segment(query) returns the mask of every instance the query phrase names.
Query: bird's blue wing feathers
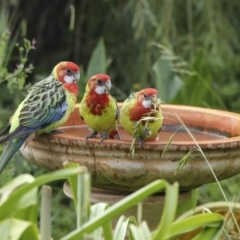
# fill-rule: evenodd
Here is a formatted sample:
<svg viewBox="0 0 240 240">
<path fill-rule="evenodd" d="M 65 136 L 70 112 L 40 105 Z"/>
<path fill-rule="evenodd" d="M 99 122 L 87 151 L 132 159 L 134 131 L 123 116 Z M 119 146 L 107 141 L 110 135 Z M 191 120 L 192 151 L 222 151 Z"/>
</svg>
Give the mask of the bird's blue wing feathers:
<svg viewBox="0 0 240 240">
<path fill-rule="evenodd" d="M 20 138 L 25 137 L 32 133 L 44 128 L 55 122 L 59 121 L 63 116 L 65 113 L 67 104 L 63 102 L 62 106 L 58 106 L 57 108 L 51 108 L 51 109 L 48 115 L 45 115 L 40 119 L 36 121 L 33 122 L 32 121 L 30 126 L 23 126 L 21 125 L 18 127 L 12 132 L 5 136 L 0 136 L 0 144 L 11 140 L 15 138 Z"/>
<path fill-rule="evenodd" d="M 64 101 L 56 107 L 55 108 L 51 108 L 48 114 L 43 116 L 41 119 L 43 121 L 39 122 L 38 121 L 38 125 L 40 123 L 42 129 L 55 122 L 59 121 L 64 115 L 67 109 L 67 103 Z"/>
<path fill-rule="evenodd" d="M 2 137 L 0 135 L 0 143 L 6 142 L 15 138 L 19 138 L 24 137 L 36 131 L 44 128 L 55 122 L 59 121 L 64 115 L 67 109 L 66 95 L 61 83 L 57 81 L 49 83 L 49 79 L 47 78 L 48 81 L 43 80 L 42 84 L 36 84 L 30 89 L 29 93 L 24 101 L 24 103 L 19 115 L 19 121 L 20 125 L 12 132 L 7 135 Z"/>
<path fill-rule="evenodd" d="M 66 95 L 61 83 L 57 81 L 53 81 L 50 86 L 48 82 L 47 82 L 38 86 L 34 86 L 27 97 L 21 110 L 19 117 L 20 125 L 22 126 L 41 129 L 61 119 L 64 115 L 67 109 Z"/>
</svg>

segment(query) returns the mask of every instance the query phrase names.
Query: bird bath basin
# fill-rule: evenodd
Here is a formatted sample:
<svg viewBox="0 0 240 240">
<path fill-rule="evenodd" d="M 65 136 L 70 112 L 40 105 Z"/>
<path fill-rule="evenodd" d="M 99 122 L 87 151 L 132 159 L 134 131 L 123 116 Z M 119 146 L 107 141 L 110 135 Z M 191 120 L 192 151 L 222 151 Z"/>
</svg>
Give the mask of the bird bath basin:
<svg viewBox="0 0 240 240">
<path fill-rule="evenodd" d="M 87 167 L 92 177 L 92 186 L 96 188 L 129 192 L 134 191 L 157 179 L 164 179 L 171 183 L 178 181 L 180 186 L 181 191 L 189 190 L 214 181 L 215 180 L 205 160 L 199 151 L 193 151 L 189 156 L 187 163 L 175 174 L 178 162 L 192 149 L 197 146 L 178 121 L 176 115 L 183 121 L 192 133 L 200 146 L 219 180 L 225 179 L 240 173 L 240 114 L 217 110 L 186 106 L 162 104 L 162 108 L 164 119 L 163 126 L 158 140 L 146 142 L 144 148 L 140 148 L 137 143 L 134 158 L 129 150 L 132 139 L 123 128 L 119 126 L 121 140 L 111 139 L 107 139 L 101 143 L 99 138 L 90 139 L 86 142 L 85 137 L 89 132 L 87 127 L 84 122 L 80 119 L 77 105 L 68 122 L 61 129 L 65 132 L 51 136 L 47 135 L 41 135 L 34 138 L 25 148 L 21 150 L 23 156 L 31 162 L 43 168 L 53 171 L 62 168 L 64 161 L 76 162 Z M 168 149 L 162 157 L 163 149 L 168 143 L 170 136 L 177 130 Z"/>
</svg>

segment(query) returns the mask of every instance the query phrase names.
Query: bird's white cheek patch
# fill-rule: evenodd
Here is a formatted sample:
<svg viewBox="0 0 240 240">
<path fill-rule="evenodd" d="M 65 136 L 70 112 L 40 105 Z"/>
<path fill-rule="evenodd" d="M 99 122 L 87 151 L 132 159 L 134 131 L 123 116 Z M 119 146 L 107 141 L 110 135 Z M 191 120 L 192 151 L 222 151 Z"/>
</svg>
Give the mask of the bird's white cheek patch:
<svg viewBox="0 0 240 240">
<path fill-rule="evenodd" d="M 142 104 L 144 108 L 148 108 L 151 107 L 151 100 L 150 99 L 148 100 L 144 100 L 143 99 Z"/>
<path fill-rule="evenodd" d="M 99 94 L 100 95 L 104 94 L 105 92 L 106 94 L 106 90 L 107 90 L 105 86 L 104 85 L 102 86 L 98 86 L 100 85 L 96 86 L 95 92 Z"/>
<path fill-rule="evenodd" d="M 64 82 L 69 83 L 67 84 L 72 84 L 75 80 L 74 76 L 65 75 L 64 78 Z"/>
</svg>

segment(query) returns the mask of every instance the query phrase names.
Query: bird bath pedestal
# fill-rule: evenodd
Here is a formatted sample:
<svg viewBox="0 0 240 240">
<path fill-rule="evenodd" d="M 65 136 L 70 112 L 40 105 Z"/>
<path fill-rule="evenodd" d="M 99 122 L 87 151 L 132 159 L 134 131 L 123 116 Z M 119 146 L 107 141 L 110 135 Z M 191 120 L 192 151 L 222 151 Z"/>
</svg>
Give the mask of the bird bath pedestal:
<svg viewBox="0 0 240 240">
<path fill-rule="evenodd" d="M 111 139 L 107 139 L 101 142 L 99 138 L 90 139 L 86 142 L 85 137 L 89 132 L 87 127 L 79 116 L 78 104 L 66 124 L 61 129 L 65 132 L 51 136 L 45 135 L 36 136 L 21 152 L 26 159 L 40 167 L 53 171 L 62 168 L 64 161 L 76 162 L 87 167 L 92 177 L 92 202 L 104 201 L 111 203 L 157 179 L 164 179 L 171 183 L 178 181 L 180 189 L 180 201 L 184 201 L 189 198 L 191 189 L 196 188 L 204 184 L 214 182 L 215 180 L 209 167 L 199 151 L 192 151 L 188 158 L 187 163 L 179 171 L 175 172 L 179 161 L 190 151 L 196 147 L 195 143 L 179 122 L 176 116 L 178 116 L 191 132 L 204 153 L 219 180 L 225 179 L 240 173 L 240 114 L 211 109 L 176 105 L 162 104 L 163 118 L 164 116 L 163 126 L 158 140 L 146 142 L 143 149 L 137 143 L 134 158 L 130 152 L 131 138 L 129 134 L 119 125 L 119 129 L 121 140 Z M 150 198 L 145 203 L 149 202 L 148 207 L 153 202 L 162 204 L 162 196 L 157 195 Z M 176 132 L 166 152 L 163 154 L 165 148 L 174 132 Z M 66 194 L 69 190 L 65 189 Z"/>
</svg>

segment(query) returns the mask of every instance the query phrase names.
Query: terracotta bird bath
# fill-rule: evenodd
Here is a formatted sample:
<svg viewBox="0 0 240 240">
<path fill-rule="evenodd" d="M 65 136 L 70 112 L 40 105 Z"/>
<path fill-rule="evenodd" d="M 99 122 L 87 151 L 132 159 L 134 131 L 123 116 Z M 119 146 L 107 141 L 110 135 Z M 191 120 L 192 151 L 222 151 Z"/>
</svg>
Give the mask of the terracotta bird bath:
<svg viewBox="0 0 240 240">
<path fill-rule="evenodd" d="M 89 132 L 88 128 L 79 116 L 78 110 L 79 106 L 77 105 L 68 122 L 61 128 L 64 132 L 56 135 L 41 135 L 34 138 L 21 152 L 26 159 L 40 167 L 53 171 L 62 168 L 64 161 L 76 162 L 87 167 L 92 177 L 92 187 L 91 199 L 92 203 L 103 201 L 112 204 L 132 192 L 157 179 L 164 179 L 171 183 L 178 181 L 180 188 L 179 202 L 186 201 L 190 196 L 191 189 L 196 188 L 204 184 L 215 181 L 212 173 L 202 155 L 199 151 L 194 151 L 190 154 L 186 163 L 180 170 L 176 172 L 178 162 L 192 150 L 196 148 L 196 144 L 179 122 L 178 117 L 187 126 L 203 151 L 218 179 L 221 180 L 228 178 L 240 173 L 240 114 L 211 109 L 176 105 L 171 105 L 163 104 L 162 107 L 164 119 L 162 128 L 158 140 L 146 142 L 143 149 L 137 143 L 134 158 L 131 154 L 130 147 L 132 140 L 131 136 L 119 125 L 119 129 L 121 140 L 111 139 L 107 139 L 101 143 L 99 138 L 90 139 L 86 142 L 85 137 Z M 161 193 L 147 199 L 143 204 L 145 211 L 143 218 L 148 222 L 150 227 L 156 226 L 161 215 L 164 198 Z M 126 215 L 136 215 L 136 208 L 128 211 Z M 64 187 L 64 192 L 69 196 L 71 195 L 66 183 Z M 170 144 L 169 140 L 174 132 L 176 132 Z M 166 145 L 169 145 L 167 151 L 163 154 Z"/>
<path fill-rule="evenodd" d="M 41 135 L 36 137 L 21 151 L 24 157 L 33 163 L 41 167 L 53 171 L 61 168 L 64 161 L 76 162 L 87 167 L 92 177 L 92 186 L 104 189 L 124 191 L 133 191 L 142 187 L 154 180 L 162 178 L 171 183 L 178 181 L 181 190 L 188 190 L 215 181 L 208 165 L 199 151 L 194 151 L 190 154 L 186 165 L 176 173 L 175 172 L 179 160 L 183 158 L 191 150 L 197 146 L 179 122 L 176 115 L 184 122 L 194 136 L 209 162 L 219 180 L 225 179 L 240 173 L 240 114 L 211 109 L 176 105 L 163 104 L 162 107 L 164 119 L 163 126 L 157 141 L 152 141 L 146 142 L 143 149 L 137 143 L 134 158 L 130 152 L 131 138 L 129 134 L 119 125 L 119 129 L 121 140 L 111 139 L 107 139 L 101 143 L 99 138 L 90 139 L 86 142 L 85 137 L 89 132 L 87 127 L 83 121 L 79 116 L 78 104 L 67 123 L 61 129 L 65 132 L 51 136 L 45 135 Z M 162 156 L 164 149 L 169 141 L 170 136 L 176 131 L 176 132 L 165 154 Z"/>
</svg>

